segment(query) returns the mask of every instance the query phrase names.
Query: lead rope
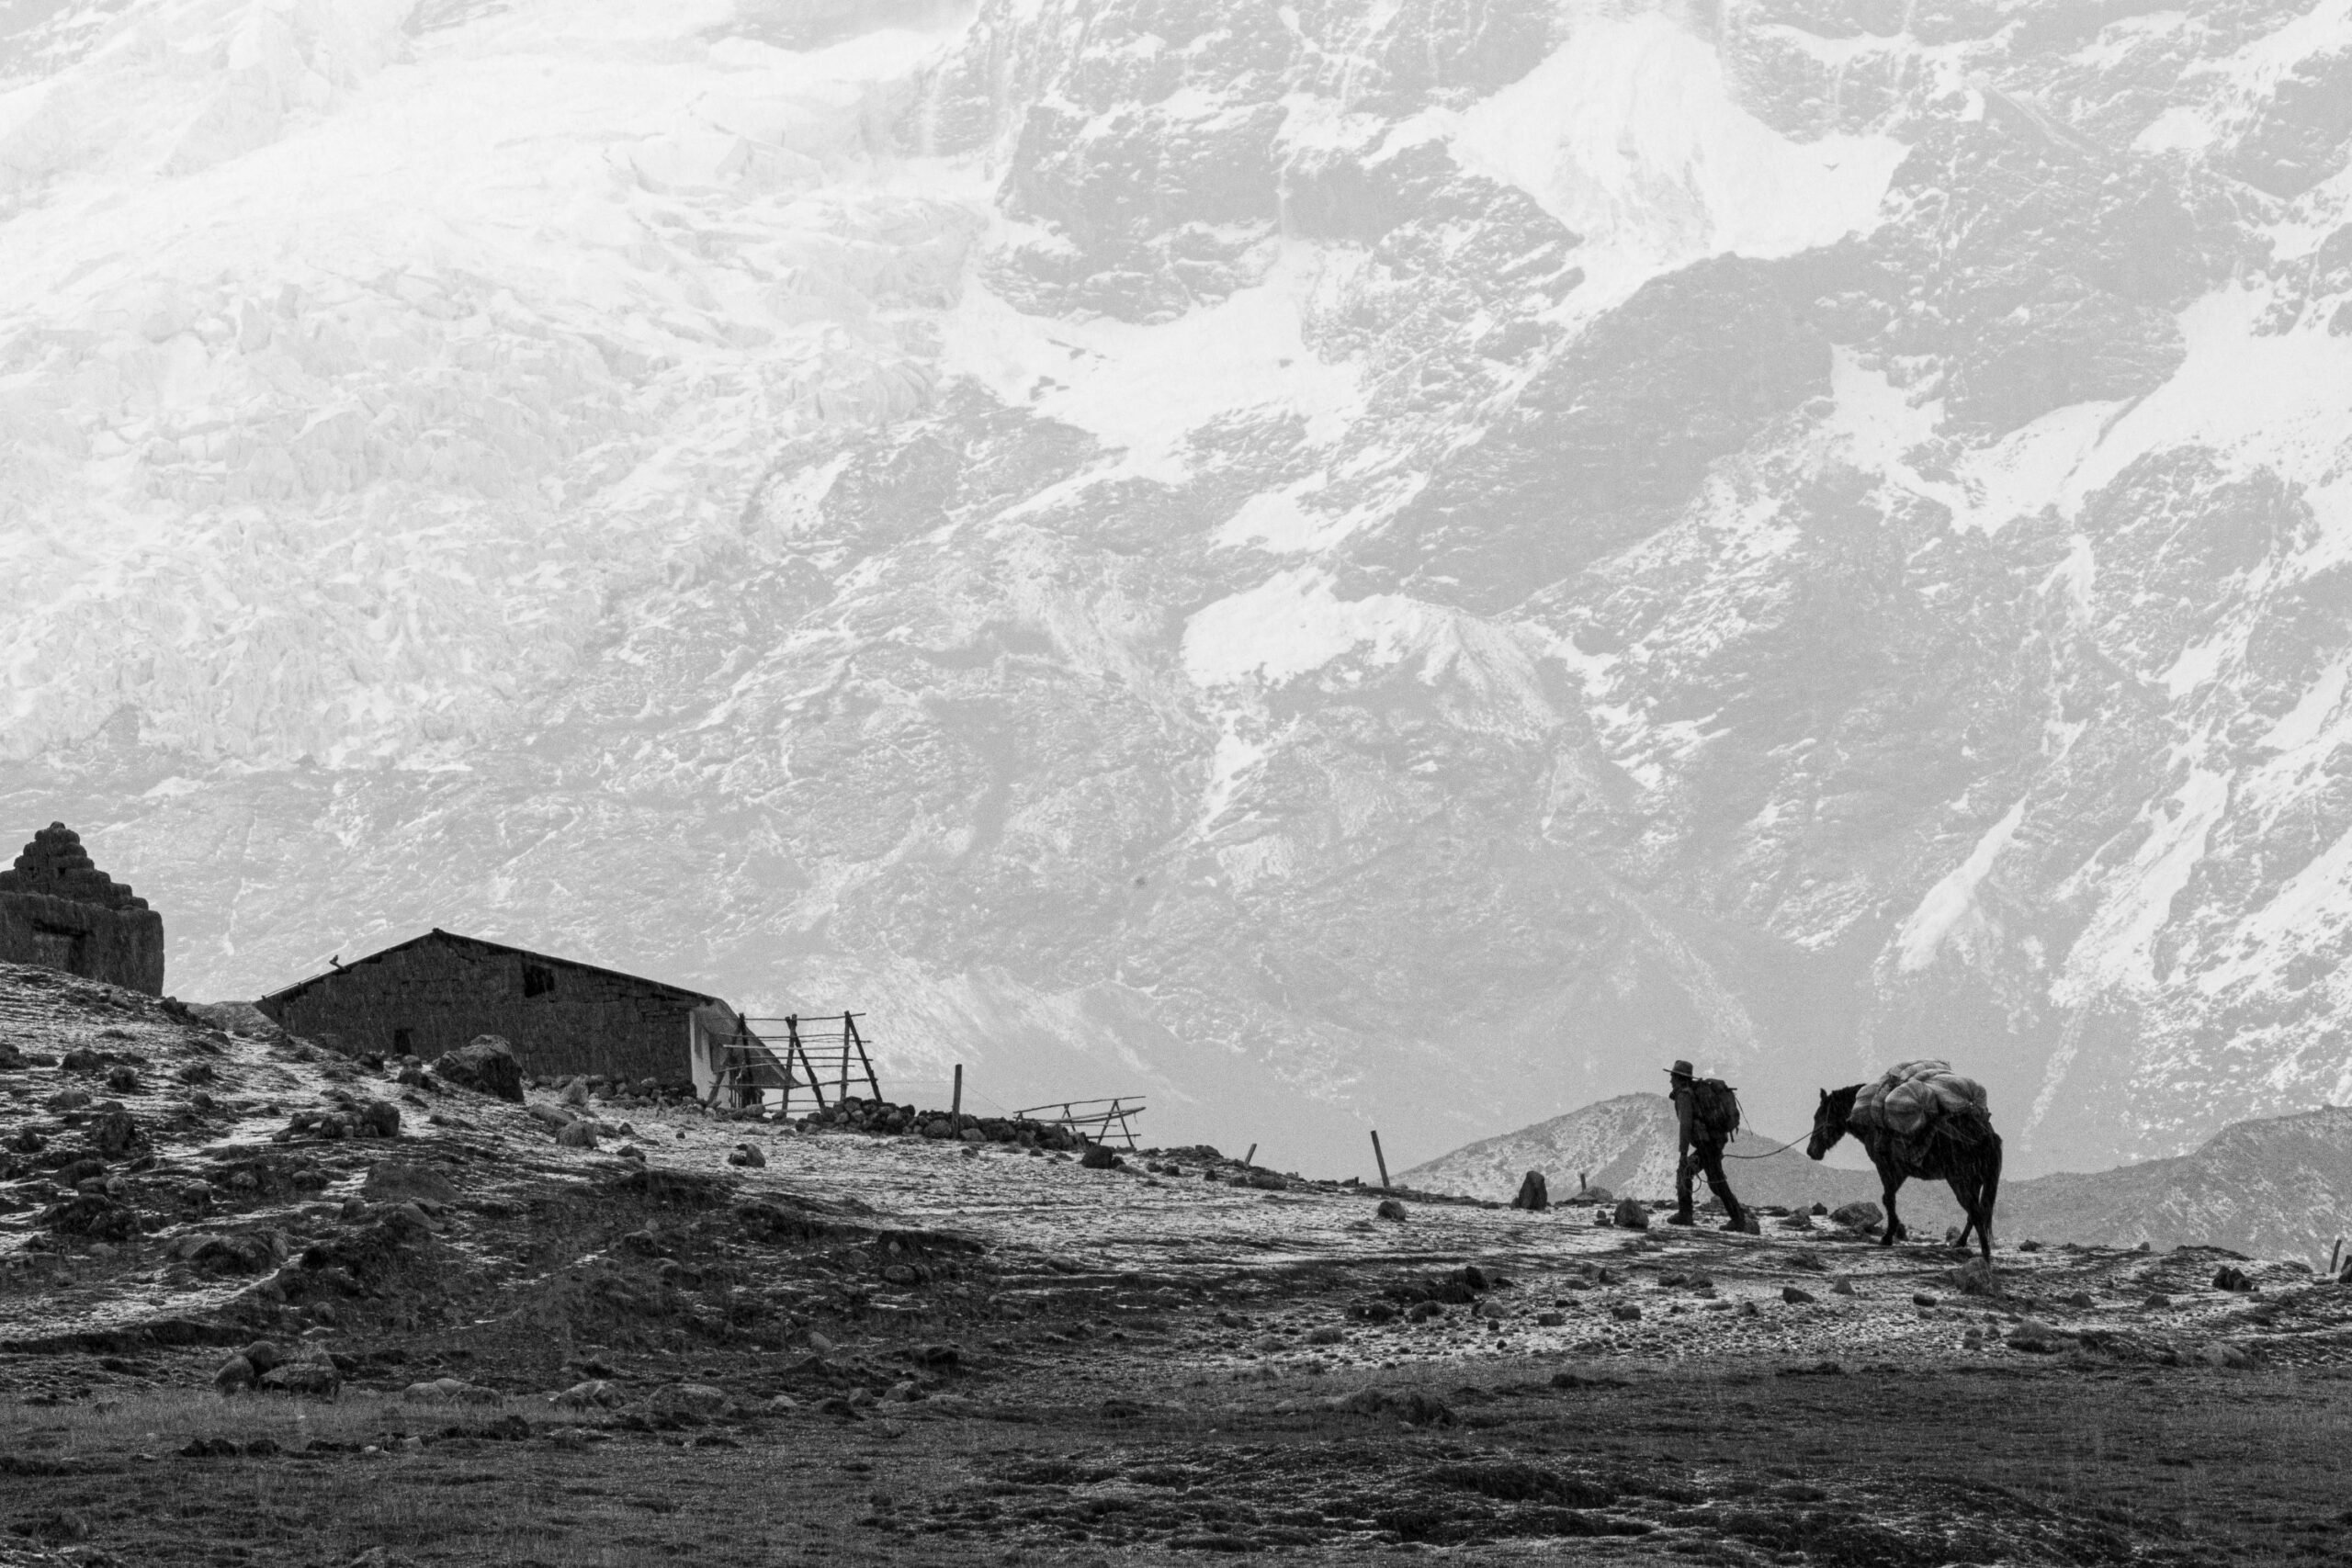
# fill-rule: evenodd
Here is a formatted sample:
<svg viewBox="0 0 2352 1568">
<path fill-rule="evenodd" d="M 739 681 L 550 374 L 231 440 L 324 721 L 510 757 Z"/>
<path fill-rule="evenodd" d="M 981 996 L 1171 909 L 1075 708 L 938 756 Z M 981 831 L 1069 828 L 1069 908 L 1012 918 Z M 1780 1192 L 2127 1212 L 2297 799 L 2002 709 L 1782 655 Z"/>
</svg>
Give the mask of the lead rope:
<svg viewBox="0 0 2352 1568">
<path fill-rule="evenodd" d="M 1754 1159 L 1770 1157 L 1794 1146 L 1799 1140 L 1793 1139 L 1774 1149 L 1757 1154 L 1736 1154 L 1725 1151 L 1725 1157 L 1740 1159 Z"/>
</svg>

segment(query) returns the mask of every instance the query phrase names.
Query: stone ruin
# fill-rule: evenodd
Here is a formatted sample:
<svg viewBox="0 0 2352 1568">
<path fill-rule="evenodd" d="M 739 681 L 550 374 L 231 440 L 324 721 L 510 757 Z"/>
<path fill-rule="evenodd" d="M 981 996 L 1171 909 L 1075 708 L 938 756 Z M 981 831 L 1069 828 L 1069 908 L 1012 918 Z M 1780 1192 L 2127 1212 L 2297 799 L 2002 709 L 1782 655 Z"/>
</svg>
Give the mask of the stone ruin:
<svg viewBox="0 0 2352 1568">
<path fill-rule="evenodd" d="M 10 869 L 0 870 L 0 961 L 39 965 L 160 996 L 165 969 L 162 918 L 127 885 L 116 882 L 96 867 L 75 833 L 59 821 L 36 833 Z"/>
</svg>

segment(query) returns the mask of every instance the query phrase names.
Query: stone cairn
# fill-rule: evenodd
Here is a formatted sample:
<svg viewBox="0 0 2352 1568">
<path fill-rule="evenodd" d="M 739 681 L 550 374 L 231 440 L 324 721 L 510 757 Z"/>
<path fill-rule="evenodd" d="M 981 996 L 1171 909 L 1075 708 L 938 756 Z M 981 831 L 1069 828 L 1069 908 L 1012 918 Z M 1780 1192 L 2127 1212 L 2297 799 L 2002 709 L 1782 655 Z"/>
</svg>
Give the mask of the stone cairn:
<svg viewBox="0 0 2352 1568">
<path fill-rule="evenodd" d="M 116 909 L 148 909 L 147 901 L 135 896 L 130 885 L 116 882 L 96 867 L 74 831 L 58 821 L 37 832 L 9 869 L 0 871 L 0 892 L 46 896 Z"/>
</svg>

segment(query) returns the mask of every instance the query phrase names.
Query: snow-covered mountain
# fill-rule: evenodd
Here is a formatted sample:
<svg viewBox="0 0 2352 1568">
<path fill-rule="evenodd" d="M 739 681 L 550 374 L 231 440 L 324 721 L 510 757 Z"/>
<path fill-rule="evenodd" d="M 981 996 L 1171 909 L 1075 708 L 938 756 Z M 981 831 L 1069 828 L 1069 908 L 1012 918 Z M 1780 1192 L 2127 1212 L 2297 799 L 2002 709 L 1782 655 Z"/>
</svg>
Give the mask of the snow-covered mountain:
<svg viewBox="0 0 2352 1568">
<path fill-rule="evenodd" d="M 1276 1164 L 1363 1168 L 1374 1124 L 1397 1164 L 1629 1089 L 1680 1054 L 1736 1077 L 1758 1124 L 1802 1126 L 1814 1091 L 1910 1055 L 1947 1055 L 1990 1085 L 2016 1172 L 2179 1152 L 2231 1120 L 2350 1097 L 2352 738 L 2352 11 L 2343 0 L 2149 6 L 1964 0 L 1487 1 L 987 0 L 970 6 L 833 0 L 17 0 L 0 29 L 0 823 L 66 819 L 164 912 L 179 994 L 244 996 L 434 923 L 663 975 L 759 1006 L 868 1010 L 896 1074 L 933 1078 L 958 1058 L 999 1103 L 1146 1089 L 1162 1137 L 1259 1144 Z"/>
</svg>

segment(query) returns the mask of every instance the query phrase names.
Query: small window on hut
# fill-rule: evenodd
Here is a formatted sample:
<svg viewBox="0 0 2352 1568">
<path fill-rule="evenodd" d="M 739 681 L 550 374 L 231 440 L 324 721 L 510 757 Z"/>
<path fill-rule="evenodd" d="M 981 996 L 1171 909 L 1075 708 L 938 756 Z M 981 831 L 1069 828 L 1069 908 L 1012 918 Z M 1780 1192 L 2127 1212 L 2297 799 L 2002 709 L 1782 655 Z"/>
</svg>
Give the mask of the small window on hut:
<svg viewBox="0 0 2352 1568">
<path fill-rule="evenodd" d="M 554 989 L 554 979 L 551 970 L 546 966 L 527 964 L 523 967 L 524 993 L 526 998 L 547 994 Z"/>
</svg>

